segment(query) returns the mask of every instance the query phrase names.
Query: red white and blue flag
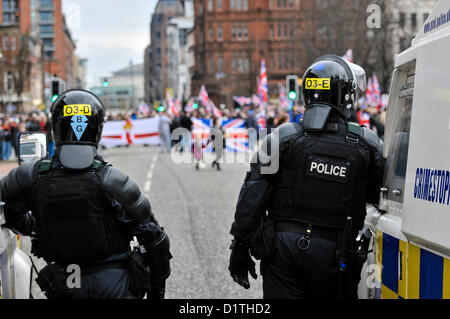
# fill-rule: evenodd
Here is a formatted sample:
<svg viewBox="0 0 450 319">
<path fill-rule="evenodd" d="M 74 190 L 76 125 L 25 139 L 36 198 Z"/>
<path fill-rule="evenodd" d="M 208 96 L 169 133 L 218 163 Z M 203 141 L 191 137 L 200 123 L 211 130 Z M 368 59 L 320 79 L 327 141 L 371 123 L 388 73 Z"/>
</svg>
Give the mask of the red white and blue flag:
<svg viewBox="0 0 450 319">
<path fill-rule="evenodd" d="M 233 99 L 235 101 L 241 106 L 247 105 L 251 105 L 252 103 L 252 98 L 248 97 L 240 96 L 234 96 Z"/>
<path fill-rule="evenodd" d="M 148 116 L 150 112 L 149 106 L 144 102 L 141 102 L 139 108 L 139 112 L 140 112 L 145 115 L 143 116 Z"/>
<path fill-rule="evenodd" d="M 186 106 L 185 107 L 185 111 L 188 112 L 193 112 L 194 110 L 193 106 L 194 104 L 194 99 L 192 98 L 190 98 Z"/>
<path fill-rule="evenodd" d="M 261 62 L 261 66 L 260 75 L 258 83 L 258 94 L 260 98 L 261 102 L 261 104 L 264 104 L 268 102 L 268 79 L 266 66 L 264 58 Z"/>
<path fill-rule="evenodd" d="M 377 74 L 373 74 L 372 79 L 372 90 L 374 106 L 381 106 L 382 104 L 381 95 L 381 91 L 378 79 L 376 75 Z"/>
<path fill-rule="evenodd" d="M 347 61 L 353 63 L 353 51 L 352 49 L 348 49 L 345 54 L 342 58 Z"/>
<path fill-rule="evenodd" d="M 374 103 L 374 98 L 373 89 L 372 78 L 369 78 L 368 81 L 366 92 L 366 105 L 368 106 L 372 106 Z"/>
<path fill-rule="evenodd" d="M 208 112 L 213 114 L 216 118 L 220 119 L 222 118 L 222 114 L 221 112 L 212 101 L 210 101 L 208 109 Z"/>
<path fill-rule="evenodd" d="M 286 90 L 284 85 L 280 84 L 279 85 L 279 94 L 280 102 L 281 106 L 286 110 L 289 104 L 286 94 Z"/>
<path fill-rule="evenodd" d="M 241 119 L 234 119 L 221 122 L 226 135 L 226 150 L 230 152 L 239 153 L 244 153 L 249 151 L 247 130 L 245 127 L 245 121 Z"/>
<path fill-rule="evenodd" d="M 201 88 L 199 95 L 199 97 L 198 97 L 200 101 L 205 107 L 209 107 L 209 96 L 205 86 L 206 85 L 202 85 Z"/>
</svg>

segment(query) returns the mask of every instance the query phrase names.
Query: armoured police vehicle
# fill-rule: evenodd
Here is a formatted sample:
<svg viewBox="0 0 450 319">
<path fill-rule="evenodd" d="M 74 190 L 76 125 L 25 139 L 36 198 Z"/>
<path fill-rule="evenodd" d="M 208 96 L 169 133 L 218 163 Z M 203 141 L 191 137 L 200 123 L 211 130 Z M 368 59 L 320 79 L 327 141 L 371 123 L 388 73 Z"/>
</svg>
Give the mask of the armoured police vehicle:
<svg viewBox="0 0 450 319">
<path fill-rule="evenodd" d="M 412 299 L 450 299 L 450 62 L 448 52 L 450 48 L 450 0 L 441 0 L 430 15 L 409 49 L 396 56 L 388 107 L 384 151 L 384 155 L 387 159 L 385 175 L 378 208 L 368 207 L 366 225 L 373 233 L 372 249 L 362 273 L 362 279 L 359 286 L 359 298 L 373 297 L 387 299 L 407 298 Z"/>
</svg>

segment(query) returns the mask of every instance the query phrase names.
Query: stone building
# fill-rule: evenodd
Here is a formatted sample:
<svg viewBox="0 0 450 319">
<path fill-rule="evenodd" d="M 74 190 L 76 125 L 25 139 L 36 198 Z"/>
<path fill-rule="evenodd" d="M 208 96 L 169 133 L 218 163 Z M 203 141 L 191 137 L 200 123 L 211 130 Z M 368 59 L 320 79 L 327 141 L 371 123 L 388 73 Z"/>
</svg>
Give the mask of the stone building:
<svg viewBox="0 0 450 319">
<path fill-rule="evenodd" d="M 150 37 L 151 41 L 149 46 L 145 50 L 144 62 L 145 84 L 145 102 L 149 104 L 165 99 L 165 89 L 168 88 L 168 70 L 169 65 L 168 54 L 168 43 L 166 31 L 166 27 L 170 18 L 184 15 L 183 3 L 179 0 L 159 0 L 151 19 L 150 30 Z"/>
</svg>

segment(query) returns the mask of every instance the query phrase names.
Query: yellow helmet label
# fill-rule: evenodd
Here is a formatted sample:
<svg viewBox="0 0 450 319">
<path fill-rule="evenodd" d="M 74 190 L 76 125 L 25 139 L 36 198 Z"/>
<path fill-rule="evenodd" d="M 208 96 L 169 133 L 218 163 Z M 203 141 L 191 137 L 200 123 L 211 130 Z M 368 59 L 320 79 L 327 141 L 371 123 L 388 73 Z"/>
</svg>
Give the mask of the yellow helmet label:
<svg viewBox="0 0 450 319">
<path fill-rule="evenodd" d="M 75 116 L 79 115 L 90 116 L 92 115 L 92 110 L 91 105 L 83 104 L 77 104 L 73 105 L 65 105 L 63 111 L 64 109 L 64 117 Z"/>
<path fill-rule="evenodd" d="M 331 82 L 329 78 L 307 78 L 304 83 L 305 87 L 305 89 L 316 90 L 330 90 L 330 82 Z"/>
</svg>

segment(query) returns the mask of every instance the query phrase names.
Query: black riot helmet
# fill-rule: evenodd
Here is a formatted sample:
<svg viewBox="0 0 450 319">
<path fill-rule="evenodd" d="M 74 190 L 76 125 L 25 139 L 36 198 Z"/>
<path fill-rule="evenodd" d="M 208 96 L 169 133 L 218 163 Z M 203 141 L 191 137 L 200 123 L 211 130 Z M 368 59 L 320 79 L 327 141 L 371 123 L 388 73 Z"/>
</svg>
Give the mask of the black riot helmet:
<svg viewBox="0 0 450 319">
<path fill-rule="evenodd" d="M 358 90 L 365 91 L 367 83 L 365 71 L 359 66 L 347 61 L 340 57 L 335 55 L 326 55 L 317 59 L 307 70 L 303 78 L 303 92 L 306 109 L 319 105 L 326 105 L 335 109 L 346 118 L 350 117 L 352 108 L 353 108 L 358 97 Z"/>
<path fill-rule="evenodd" d="M 91 166 L 96 155 L 97 149 L 102 136 L 103 127 L 105 120 L 105 109 L 100 99 L 91 92 L 77 89 L 64 92 L 59 97 L 53 104 L 50 110 L 54 137 L 57 154 L 63 166 L 72 169 L 83 169 Z"/>
</svg>

